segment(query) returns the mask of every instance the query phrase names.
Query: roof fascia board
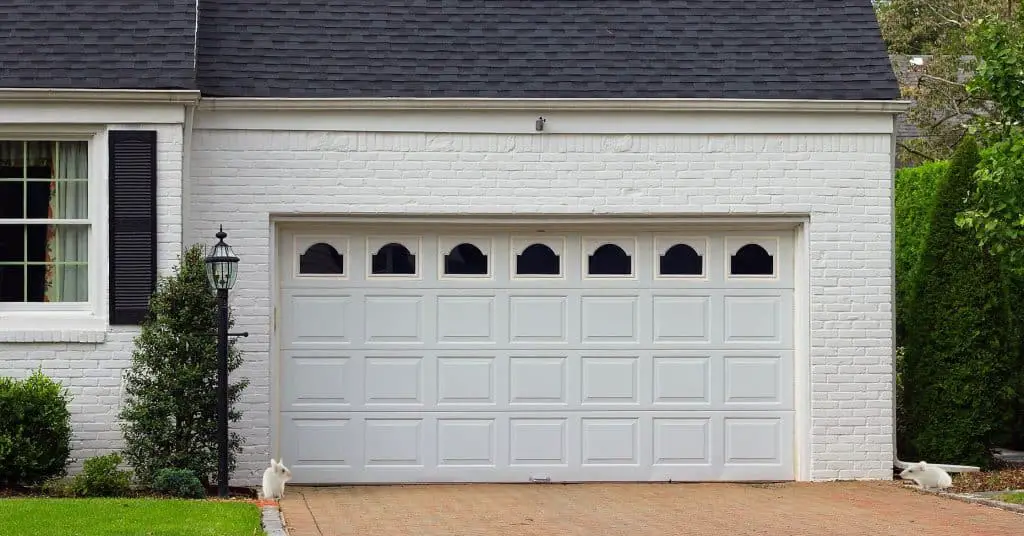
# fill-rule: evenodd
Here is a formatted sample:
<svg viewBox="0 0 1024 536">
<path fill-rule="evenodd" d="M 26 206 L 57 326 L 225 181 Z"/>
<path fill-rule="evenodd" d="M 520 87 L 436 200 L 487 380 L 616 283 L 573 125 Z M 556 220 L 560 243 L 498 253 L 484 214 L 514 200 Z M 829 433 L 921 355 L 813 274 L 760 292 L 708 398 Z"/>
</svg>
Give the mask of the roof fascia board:
<svg viewBox="0 0 1024 536">
<path fill-rule="evenodd" d="M 216 111 L 243 110 L 284 111 L 371 110 L 486 110 L 639 111 L 800 112 L 818 112 L 827 113 L 844 112 L 898 114 L 910 109 L 911 101 L 839 100 L 728 99 L 563 99 L 531 98 L 516 99 L 494 98 L 255 98 L 230 97 L 204 97 L 199 110 Z"/>
<path fill-rule="evenodd" d="M 121 103 L 144 104 L 196 104 L 200 99 L 201 93 L 196 90 L 114 90 L 80 89 L 22 88 L 0 88 L 0 102 L 51 103 L 55 102 L 70 103 Z"/>
</svg>

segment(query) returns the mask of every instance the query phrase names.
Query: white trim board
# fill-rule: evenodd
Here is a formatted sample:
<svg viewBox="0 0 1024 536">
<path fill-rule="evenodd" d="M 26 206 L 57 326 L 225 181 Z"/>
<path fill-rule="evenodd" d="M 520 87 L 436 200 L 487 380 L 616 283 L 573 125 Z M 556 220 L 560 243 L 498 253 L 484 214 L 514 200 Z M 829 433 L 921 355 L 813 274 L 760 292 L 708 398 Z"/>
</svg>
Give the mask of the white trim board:
<svg viewBox="0 0 1024 536">
<path fill-rule="evenodd" d="M 201 93 L 196 90 L 127 90 L 32 88 L 6 88 L 0 87 L 0 102 L 31 102 L 36 103 L 45 102 L 68 103 L 147 103 L 182 104 L 198 102 Z"/>
<path fill-rule="evenodd" d="M 853 100 L 746 99 L 645 98 L 630 99 L 626 98 L 411 98 L 407 97 L 383 98 L 266 98 L 213 97 L 203 99 L 202 108 L 212 110 L 299 110 L 314 111 L 337 110 L 406 110 L 420 109 L 443 110 L 539 110 L 656 111 L 752 111 L 807 112 L 844 112 L 894 114 L 908 110 L 911 101 Z"/>
<path fill-rule="evenodd" d="M 76 102 L 69 101 L 61 102 L 24 102 L 5 100 L 0 96 L 0 124 L 33 126 L 53 124 L 62 125 L 75 125 L 84 124 L 95 125 L 118 124 L 179 124 L 184 122 L 185 104 L 168 103 L 160 104 Z"/>
<path fill-rule="evenodd" d="M 291 109 L 286 106 L 276 109 L 207 106 L 208 100 L 199 106 L 195 119 L 195 129 L 218 130 L 336 131 L 367 132 L 423 132 L 555 135 L 560 134 L 891 134 L 894 125 L 889 114 L 848 111 L 831 111 L 827 112 L 734 110 L 703 111 L 638 109 L 633 111 L 611 109 L 555 110 L 539 106 L 534 109 L 420 109 L 400 110 L 385 108 L 377 110 L 355 109 Z M 546 119 L 542 131 L 537 131 L 535 125 L 539 117 Z"/>
</svg>

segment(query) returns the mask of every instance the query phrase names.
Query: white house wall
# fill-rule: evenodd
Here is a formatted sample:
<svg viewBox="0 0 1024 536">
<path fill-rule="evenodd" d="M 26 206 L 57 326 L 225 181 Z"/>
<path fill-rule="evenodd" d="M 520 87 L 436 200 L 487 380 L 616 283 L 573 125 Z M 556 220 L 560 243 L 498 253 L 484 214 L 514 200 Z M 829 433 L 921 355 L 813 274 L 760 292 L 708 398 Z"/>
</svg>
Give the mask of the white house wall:
<svg viewBox="0 0 1024 536">
<path fill-rule="evenodd" d="M 77 471 L 85 458 L 121 448 L 123 443 L 117 417 L 122 401 L 122 375 L 130 363 L 134 337 L 139 328 L 116 326 L 105 330 L 85 330 L 71 329 L 47 331 L 11 331 L 0 325 L 0 375 L 22 378 L 41 367 L 44 373 L 64 384 L 73 398 L 71 405 L 73 433 L 71 472 Z M 182 224 L 181 216 L 182 143 L 181 106 L 176 114 L 171 110 L 149 110 L 133 116 L 121 114 L 122 119 L 160 119 L 170 123 L 150 124 L 135 122 L 124 124 L 106 124 L 107 130 L 124 129 L 157 130 L 158 174 L 158 267 L 160 275 L 169 275 L 181 251 Z M 64 115 L 62 122 L 72 117 L 84 122 L 95 122 L 103 115 L 90 108 L 78 107 L 76 115 Z M 23 127 L 1 123 L 8 118 L 2 117 L 0 123 L 6 132 L 19 132 Z M 101 292 L 100 310 L 108 311 L 106 292 Z M 61 130 L 56 126 L 44 126 L 48 131 Z M 106 226 L 98 236 L 106 240 Z M 34 126 L 27 123 L 23 130 L 27 131 Z M 106 274 L 106 259 L 101 260 Z M 106 154 L 105 144 L 99 152 Z M 104 175 L 99 179 L 106 181 L 105 166 Z"/>
<path fill-rule="evenodd" d="M 758 134 L 661 133 L 593 134 L 547 132 L 508 134 L 460 132 L 344 132 L 312 129 L 301 120 L 232 122 L 199 114 L 192 142 L 189 242 L 209 243 L 221 224 L 242 262 L 233 300 L 238 329 L 251 335 L 240 342 L 247 359 L 241 372 L 252 380 L 243 398 L 245 447 L 234 482 L 254 485 L 271 452 L 271 344 L 273 218 L 286 215 L 404 214 L 409 215 L 511 214 L 532 215 L 809 215 L 807 252 L 810 326 L 810 419 L 801 440 L 811 457 L 801 462 L 801 479 L 891 478 L 892 459 L 891 160 L 891 118 L 854 121 L 848 135 L 842 120 L 815 119 L 819 133 L 785 134 L 786 116 L 778 116 Z M 59 363 L 127 363 L 128 335 L 116 334 L 106 345 L 61 348 L 76 357 Z M 107 406 L 98 406 L 89 418 L 102 417 L 83 431 L 98 430 L 96 440 L 84 440 L 79 448 L 113 445 Z M 52 346 L 18 347 L 27 365 L 58 353 Z M 114 399 L 117 386 L 95 387 L 96 378 L 76 378 L 78 389 Z M 445 129 L 443 113 L 419 126 Z"/>
</svg>

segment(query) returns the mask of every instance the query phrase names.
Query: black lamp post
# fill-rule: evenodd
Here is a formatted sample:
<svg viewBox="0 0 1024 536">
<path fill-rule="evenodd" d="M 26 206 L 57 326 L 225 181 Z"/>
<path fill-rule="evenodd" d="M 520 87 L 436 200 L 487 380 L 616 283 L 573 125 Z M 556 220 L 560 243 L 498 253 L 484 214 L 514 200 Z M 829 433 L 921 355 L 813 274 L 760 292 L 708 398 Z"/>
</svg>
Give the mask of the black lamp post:
<svg viewBox="0 0 1024 536">
<path fill-rule="evenodd" d="M 227 236 L 222 226 L 216 236 L 218 240 L 205 260 L 206 273 L 211 286 L 217 291 L 218 311 L 218 348 L 217 407 L 218 427 L 217 431 L 218 441 L 218 495 L 222 498 L 228 498 L 228 361 L 227 357 L 228 343 L 228 292 L 236 282 L 239 258 L 235 256 L 231 247 L 223 241 Z"/>
</svg>

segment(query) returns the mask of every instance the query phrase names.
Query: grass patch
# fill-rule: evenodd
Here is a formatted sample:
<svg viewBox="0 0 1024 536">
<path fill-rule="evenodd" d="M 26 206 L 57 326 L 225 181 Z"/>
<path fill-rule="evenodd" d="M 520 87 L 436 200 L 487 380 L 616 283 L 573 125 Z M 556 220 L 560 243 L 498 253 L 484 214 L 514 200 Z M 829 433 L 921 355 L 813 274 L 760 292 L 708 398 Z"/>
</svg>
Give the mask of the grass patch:
<svg viewBox="0 0 1024 536">
<path fill-rule="evenodd" d="M 1017 492 L 1013 493 L 1009 493 L 997 496 L 996 499 L 1004 502 L 1016 504 L 1024 504 L 1024 492 Z"/>
<path fill-rule="evenodd" d="M 158 536 L 264 536 L 260 523 L 260 511 L 254 504 L 237 501 L 204 501 L 144 498 L 138 499 L 77 499 L 9 498 L 3 500 L 3 513 L 0 517 L 0 534 L 35 534 L 53 536 L 120 536 L 135 535 Z"/>
</svg>

